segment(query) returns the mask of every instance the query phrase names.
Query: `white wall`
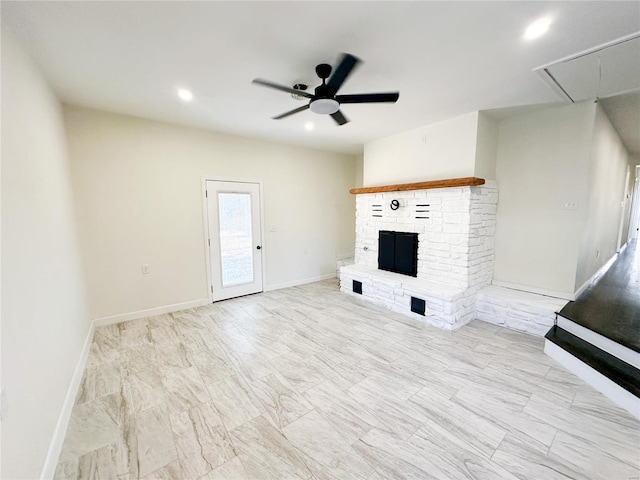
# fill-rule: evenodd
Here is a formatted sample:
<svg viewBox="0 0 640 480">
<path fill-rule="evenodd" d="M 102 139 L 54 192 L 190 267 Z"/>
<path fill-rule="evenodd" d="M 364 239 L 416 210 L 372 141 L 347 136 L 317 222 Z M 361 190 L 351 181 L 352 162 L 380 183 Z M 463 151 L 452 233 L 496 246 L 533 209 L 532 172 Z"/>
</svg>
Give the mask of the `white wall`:
<svg viewBox="0 0 640 480">
<path fill-rule="evenodd" d="M 483 112 L 478 112 L 477 136 L 476 145 L 474 175 L 473 176 L 487 180 L 495 180 L 496 176 L 496 165 L 498 141 L 498 122 L 487 114 Z"/>
<path fill-rule="evenodd" d="M 576 287 L 580 287 L 616 253 L 621 224 L 624 231 L 624 223 L 623 219 L 625 199 L 625 186 L 628 182 L 627 175 L 630 171 L 629 156 L 619 136 L 601 106 L 596 106 L 589 166 L 587 213 L 577 260 Z"/>
<path fill-rule="evenodd" d="M 454 118 L 425 126 L 395 135 L 368 142 L 364 147 L 364 163 L 363 182 L 365 186 L 373 186 L 474 176 L 475 170 L 478 121 L 478 111 Z"/>
<path fill-rule="evenodd" d="M 82 247 L 85 262 L 91 317 L 97 318 L 207 298 L 207 289 L 201 183 L 203 177 L 262 181 L 265 219 L 264 248 L 267 289 L 335 273 L 337 257 L 352 255 L 355 241 L 354 224 L 355 200 L 349 193 L 356 177 L 355 157 L 166 124 L 125 116 L 72 107 L 64 107 Z M 151 274 L 142 276 L 141 264 L 149 264 Z"/>
<path fill-rule="evenodd" d="M 592 100 L 571 105 L 552 108 L 502 120 L 499 125 L 496 177 L 499 184 L 499 196 L 495 250 L 494 284 L 513 287 L 570 299 L 575 291 L 576 270 L 579 246 L 587 212 L 588 184 L 588 172 L 593 125 L 596 107 Z M 575 210 L 565 208 L 566 203 L 575 203 Z"/>
<path fill-rule="evenodd" d="M 6 416 L 2 421 L 2 478 L 39 478 L 68 387 L 89 327 L 80 257 L 72 200 L 70 173 L 60 105 L 42 77 L 3 25 L 2 32 L 2 130 L 1 134 L 2 178 L 1 202 L 2 238 L 2 381 L 7 397 Z"/>
</svg>

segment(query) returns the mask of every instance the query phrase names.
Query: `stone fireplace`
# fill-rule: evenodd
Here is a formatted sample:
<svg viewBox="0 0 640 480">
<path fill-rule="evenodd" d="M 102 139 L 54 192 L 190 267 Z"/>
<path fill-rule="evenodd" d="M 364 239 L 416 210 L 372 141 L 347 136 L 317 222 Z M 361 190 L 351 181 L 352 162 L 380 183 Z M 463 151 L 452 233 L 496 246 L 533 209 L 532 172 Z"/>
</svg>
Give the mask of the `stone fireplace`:
<svg viewBox="0 0 640 480">
<path fill-rule="evenodd" d="M 368 188 L 351 190 L 356 196 L 356 231 L 355 264 L 342 266 L 340 270 L 341 290 L 356 295 L 392 310 L 449 330 L 457 329 L 474 318 L 476 293 L 491 283 L 493 268 L 494 238 L 498 192 L 496 183 L 472 177 L 462 179 Z M 398 272 L 397 268 L 379 268 L 381 245 L 387 252 L 382 258 L 384 266 L 388 265 L 388 252 L 410 247 L 414 237 L 417 241 L 415 273 Z"/>
</svg>

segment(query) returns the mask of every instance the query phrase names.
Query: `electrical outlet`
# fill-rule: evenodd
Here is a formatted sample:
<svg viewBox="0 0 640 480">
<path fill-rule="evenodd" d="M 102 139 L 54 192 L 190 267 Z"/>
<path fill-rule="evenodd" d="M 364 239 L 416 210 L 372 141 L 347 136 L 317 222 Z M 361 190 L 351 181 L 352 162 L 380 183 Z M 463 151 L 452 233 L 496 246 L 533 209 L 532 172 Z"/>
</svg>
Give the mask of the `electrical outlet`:
<svg viewBox="0 0 640 480">
<path fill-rule="evenodd" d="M 143 264 L 141 267 L 141 273 L 144 274 L 148 274 L 150 273 L 149 266 L 148 264 Z"/>
</svg>

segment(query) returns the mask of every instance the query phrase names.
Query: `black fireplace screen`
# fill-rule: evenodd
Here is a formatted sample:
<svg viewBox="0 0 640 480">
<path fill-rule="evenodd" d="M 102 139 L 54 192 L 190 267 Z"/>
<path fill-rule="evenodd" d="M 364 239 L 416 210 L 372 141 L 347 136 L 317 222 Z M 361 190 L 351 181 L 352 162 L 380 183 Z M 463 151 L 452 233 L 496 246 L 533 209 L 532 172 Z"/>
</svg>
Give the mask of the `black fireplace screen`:
<svg viewBox="0 0 640 480">
<path fill-rule="evenodd" d="M 378 266 L 379 269 L 417 277 L 417 265 L 418 233 L 410 233 L 387 231 L 379 231 Z"/>
</svg>

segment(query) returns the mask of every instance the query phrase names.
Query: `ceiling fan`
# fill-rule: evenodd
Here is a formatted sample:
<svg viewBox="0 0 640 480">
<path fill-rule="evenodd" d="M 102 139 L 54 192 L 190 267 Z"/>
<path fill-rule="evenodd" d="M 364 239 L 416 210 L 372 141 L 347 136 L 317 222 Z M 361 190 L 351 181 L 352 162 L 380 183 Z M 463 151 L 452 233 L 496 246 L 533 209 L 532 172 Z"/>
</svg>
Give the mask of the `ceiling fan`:
<svg viewBox="0 0 640 480">
<path fill-rule="evenodd" d="M 399 92 L 337 95 L 338 90 L 340 89 L 360 60 L 351 54 L 344 54 L 332 75 L 332 66 L 328 64 L 320 64 L 316 66 L 316 73 L 323 83 L 315 88 L 315 95 L 300 89 L 292 88 L 259 78 L 254 79 L 252 83 L 272 88 L 310 99 L 308 104 L 271 118 L 278 120 L 309 109 L 314 113 L 331 115 L 338 125 L 345 125 L 349 121 L 340 110 L 341 104 L 369 103 L 395 103 L 399 97 Z"/>
</svg>

